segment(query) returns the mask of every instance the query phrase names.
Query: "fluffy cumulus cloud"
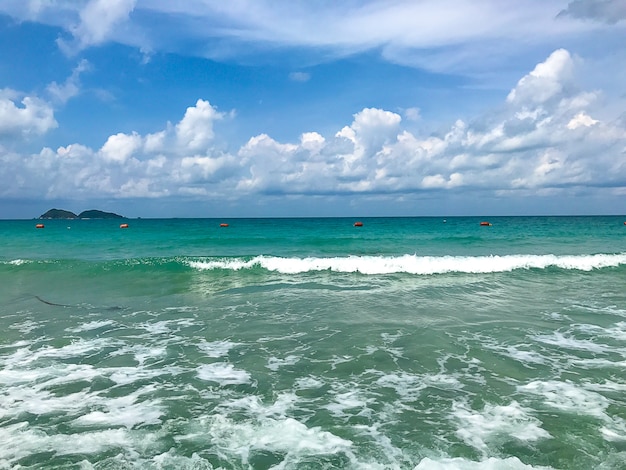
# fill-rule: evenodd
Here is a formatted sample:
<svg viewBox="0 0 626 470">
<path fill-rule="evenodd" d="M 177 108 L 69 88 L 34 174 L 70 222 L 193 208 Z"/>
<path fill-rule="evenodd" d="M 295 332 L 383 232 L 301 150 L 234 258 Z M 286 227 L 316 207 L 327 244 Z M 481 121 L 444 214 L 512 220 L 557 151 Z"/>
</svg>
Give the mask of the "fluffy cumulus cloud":
<svg viewBox="0 0 626 470">
<path fill-rule="evenodd" d="M 5 89 L 0 91 L 0 137 L 20 138 L 43 134 L 58 126 L 57 122 L 54 117 L 54 112 L 50 105 L 38 98 L 33 96 L 24 96 L 13 90 Z"/>
<path fill-rule="evenodd" d="M 225 116 L 220 113 L 207 101 L 199 99 L 194 107 L 187 108 L 184 117 L 176 126 L 176 133 L 178 141 L 183 147 L 192 150 L 199 150 L 206 147 L 210 143 L 214 136 L 213 129 L 213 122 L 221 119 Z"/>
<path fill-rule="evenodd" d="M 326 136 L 313 132 L 304 132 L 295 142 L 281 142 L 266 134 L 253 135 L 242 147 L 228 151 L 216 144 L 217 124 L 228 125 L 228 116 L 203 98 L 185 111 L 179 121 L 151 134 L 119 133 L 110 136 L 98 150 L 77 143 L 27 156 L 1 151 L 3 196 L 62 198 L 99 197 L 136 198 L 177 197 L 222 199 L 226 193 L 248 198 L 266 195 L 383 195 L 401 198 L 408 194 L 477 191 L 487 195 L 544 194 L 567 193 L 582 188 L 606 188 L 610 191 L 623 191 L 626 185 L 626 121 L 623 116 L 605 116 L 600 113 L 602 96 L 600 92 L 580 89 L 577 84 L 577 59 L 564 49 L 555 51 L 521 78 L 496 110 L 469 120 L 458 120 L 442 131 L 431 135 L 418 135 L 407 130 L 400 114 L 377 108 L 367 108 L 355 113 L 351 123 Z M 50 110 L 25 99 L 22 107 L 17 106 L 5 93 L 0 102 L 0 129 L 5 132 L 44 131 L 55 124 Z"/>
</svg>

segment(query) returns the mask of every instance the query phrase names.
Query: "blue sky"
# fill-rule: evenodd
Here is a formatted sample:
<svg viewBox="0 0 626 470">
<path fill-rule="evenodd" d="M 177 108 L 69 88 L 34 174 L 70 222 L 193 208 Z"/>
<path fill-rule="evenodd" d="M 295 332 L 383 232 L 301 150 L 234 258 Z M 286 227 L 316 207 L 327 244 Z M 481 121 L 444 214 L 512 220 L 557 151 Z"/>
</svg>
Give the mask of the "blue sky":
<svg viewBox="0 0 626 470">
<path fill-rule="evenodd" d="M 4 0 L 0 5 L 0 218 L 33 218 L 53 207 L 79 211 L 95 208 L 117 212 L 130 217 L 198 217 L 591 214 L 626 214 L 626 3 L 622 0 L 521 0 L 513 3 L 496 0 L 352 0 L 348 1 L 192 0 Z"/>
</svg>

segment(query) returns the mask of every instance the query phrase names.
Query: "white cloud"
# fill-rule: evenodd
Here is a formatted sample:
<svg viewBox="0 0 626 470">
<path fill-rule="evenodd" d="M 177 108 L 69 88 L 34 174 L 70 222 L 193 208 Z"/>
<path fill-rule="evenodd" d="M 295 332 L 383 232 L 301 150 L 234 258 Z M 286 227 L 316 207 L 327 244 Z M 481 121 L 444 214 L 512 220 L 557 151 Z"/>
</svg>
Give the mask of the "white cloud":
<svg viewBox="0 0 626 470">
<path fill-rule="evenodd" d="M 219 112 L 207 101 L 199 99 L 194 107 L 187 108 L 184 117 L 176 126 L 176 133 L 179 144 L 188 149 L 195 151 L 205 148 L 211 141 L 214 137 L 213 126 L 214 121 L 224 119 L 224 114 Z"/>
<path fill-rule="evenodd" d="M 0 11 L 21 20 L 38 21 L 60 27 L 72 36 L 72 41 L 60 40 L 59 44 L 69 53 L 111 41 L 136 47 L 145 56 L 161 51 L 203 56 L 219 60 L 262 60 L 267 54 L 291 48 L 306 56 L 304 64 L 344 57 L 366 51 L 381 51 L 382 57 L 390 61 L 437 71 L 476 73 L 498 64 L 516 64 L 525 52 L 570 44 L 587 37 L 592 44 L 598 31 L 620 38 L 623 34 L 624 9 L 622 0 L 588 0 L 568 1 L 519 0 L 513 3 L 494 0 L 426 0 L 417 2 L 413 0 L 364 0 L 349 2 L 326 2 L 323 9 L 314 2 L 277 2 L 270 0 L 242 0 L 226 2 L 217 0 L 175 2 L 167 0 L 142 1 L 130 0 L 83 0 L 71 1 L 6 0 L 0 3 Z M 290 78 L 297 80 L 308 80 L 308 73 L 296 72 Z M 597 18 L 600 22 L 580 21 L 580 18 Z"/>
<path fill-rule="evenodd" d="M 54 101 L 63 104 L 80 93 L 80 76 L 82 73 L 91 69 L 91 65 L 87 60 L 83 59 L 79 63 L 73 70 L 72 73 L 63 84 L 57 84 L 55 81 L 48 85 L 47 90 Z"/>
<path fill-rule="evenodd" d="M 403 111 L 405 119 L 409 121 L 419 121 L 421 117 L 420 109 L 417 107 L 409 107 L 411 108 L 407 108 Z"/>
<path fill-rule="evenodd" d="M 542 103 L 559 94 L 571 79 L 574 67 L 573 60 L 569 52 L 563 49 L 559 49 L 551 54 L 547 60 L 537 65 L 534 70 L 520 80 L 515 88 L 508 94 L 507 101 L 523 105 L 528 104 L 532 105 Z"/>
<path fill-rule="evenodd" d="M 0 91 L 0 136 L 19 137 L 26 137 L 43 134 L 54 128 L 58 125 L 54 117 L 54 113 L 52 109 L 48 104 L 36 97 L 26 96 L 21 99 L 21 106 L 16 104 L 20 94 L 12 90 L 6 89 Z"/>
<path fill-rule="evenodd" d="M 122 164 L 126 162 L 130 157 L 142 147 L 143 141 L 142 137 L 135 133 L 129 134 L 119 133 L 109 137 L 106 142 L 100 150 L 100 153 L 105 160 L 111 162 L 116 162 Z"/>
<path fill-rule="evenodd" d="M 567 125 L 567 129 L 573 130 L 578 128 L 582 126 L 587 127 L 593 126 L 599 122 L 599 121 L 592 118 L 587 114 L 585 112 L 581 111 L 572 118 Z"/>
<path fill-rule="evenodd" d="M 293 72 L 289 74 L 289 79 L 293 81 L 300 82 L 305 82 L 309 81 L 311 77 L 310 73 L 304 72 Z"/>
<path fill-rule="evenodd" d="M 327 136 L 314 132 L 303 132 L 295 142 L 281 142 L 266 134 L 256 135 L 231 153 L 217 147 L 214 124 L 226 116 L 202 98 L 186 110 L 179 122 L 147 135 L 118 133 L 109 137 L 98 151 L 79 144 L 73 144 L 27 156 L 0 150 L 2 195 L 14 197 L 24 195 L 54 198 L 127 197 L 244 198 L 261 199 L 263 195 L 320 196 L 355 194 L 403 198 L 408 194 L 435 192 L 439 194 L 477 191 L 501 197 L 511 197 L 517 194 L 564 194 L 573 189 L 623 188 L 626 177 L 624 158 L 626 146 L 626 124 L 623 120 L 598 116 L 598 92 L 579 90 L 572 56 L 566 50 L 557 50 L 521 79 L 500 107 L 468 120 L 457 120 L 442 133 L 420 136 L 405 129 L 400 115 L 383 109 L 366 108 L 354 114 L 352 122 Z M 5 90 L 0 101 L 12 111 L 1 115 L 14 115 L 15 92 Z M 38 128 L 25 124 L 17 130 Z"/>
<path fill-rule="evenodd" d="M 98 45 L 115 38 L 116 28 L 126 21 L 135 7 L 136 0 L 91 0 L 79 11 L 79 20 L 78 24 L 72 24 L 69 28 L 74 38 L 75 42 L 71 44 L 61 41 L 58 43 L 68 52 L 74 52 L 90 46 Z"/>
</svg>

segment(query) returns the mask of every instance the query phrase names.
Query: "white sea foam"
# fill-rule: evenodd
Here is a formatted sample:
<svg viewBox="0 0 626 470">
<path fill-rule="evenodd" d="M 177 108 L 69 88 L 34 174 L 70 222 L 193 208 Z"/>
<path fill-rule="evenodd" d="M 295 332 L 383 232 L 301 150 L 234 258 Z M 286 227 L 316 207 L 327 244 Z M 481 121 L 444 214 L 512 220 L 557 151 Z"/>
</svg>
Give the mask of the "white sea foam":
<svg viewBox="0 0 626 470">
<path fill-rule="evenodd" d="M 47 434 L 39 430 L 28 427 L 26 423 L 19 423 L 0 427 L 0 462 L 6 461 L 10 464 L 16 464 L 18 460 L 33 454 L 45 452 L 53 452 L 59 455 L 84 454 L 94 454 L 99 453 L 107 449 L 116 447 L 125 448 L 130 444 L 131 440 L 127 429 L 111 429 L 67 435 L 63 434 Z M 145 445 L 150 440 L 148 436 L 142 436 Z"/>
<path fill-rule="evenodd" d="M 108 428 L 113 427 L 123 426 L 130 429 L 138 425 L 161 424 L 160 418 L 163 414 L 163 410 L 158 400 L 151 400 L 138 403 L 129 403 L 129 397 L 123 397 L 119 398 L 106 400 L 103 404 L 106 408 L 106 411 L 92 411 L 79 417 L 73 422 L 74 426 L 84 427 L 85 426 L 104 427 Z"/>
<path fill-rule="evenodd" d="M 1 264 L 8 264 L 18 266 L 25 264 L 31 263 L 33 262 L 32 260 L 16 259 L 8 262 L 9 263 L 4 262 Z"/>
<path fill-rule="evenodd" d="M 37 362 L 43 359 L 65 359 L 78 358 L 98 352 L 108 347 L 119 346 L 123 342 L 104 338 L 95 338 L 97 339 L 85 340 L 81 339 L 77 340 L 58 348 L 47 345 L 35 350 L 28 348 L 21 348 L 2 358 L 4 365 L 10 367 L 23 367 Z"/>
<path fill-rule="evenodd" d="M 280 393 L 274 403 L 267 405 L 262 402 L 260 397 L 251 395 L 246 396 L 242 398 L 224 402 L 219 407 L 229 411 L 234 410 L 242 410 L 252 417 L 272 417 L 276 418 L 285 416 L 288 411 L 292 409 L 298 398 L 294 393 Z"/>
<path fill-rule="evenodd" d="M 503 345 L 490 338 L 488 338 L 482 341 L 483 346 L 487 349 L 495 351 L 500 354 L 513 359 L 527 366 L 531 365 L 544 364 L 549 362 L 548 358 L 535 351 L 529 350 L 530 346 L 526 344 L 514 345 Z"/>
<path fill-rule="evenodd" d="M 620 417 L 606 417 L 604 425 L 600 430 L 601 434 L 605 440 L 613 442 L 626 442 L 626 420 Z"/>
<path fill-rule="evenodd" d="M 523 386 L 518 387 L 519 391 L 541 396 L 547 405 L 555 409 L 574 414 L 590 416 L 599 419 L 602 425 L 598 431 L 605 440 L 613 442 L 618 441 L 626 441 L 626 420 L 618 416 L 610 416 L 608 412 L 611 401 L 604 396 L 594 390 L 617 392 L 622 391 L 624 386 L 613 382 L 606 382 L 602 384 L 585 383 L 580 386 L 567 382 L 548 381 L 548 382 L 535 381 Z"/>
<path fill-rule="evenodd" d="M 518 390 L 524 393 L 536 395 L 541 397 L 545 404 L 555 409 L 574 414 L 578 414 L 602 418 L 606 417 L 605 411 L 610 402 L 602 395 L 593 391 L 587 390 L 570 382 L 548 381 L 534 381 L 525 385 L 519 386 Z"/>
<path fill-rule="evenodd" d="M 201 340 L 197 345 L 198 349 L 200 349 L 203 353 L 209 357 L 214 358 L 222 357 L 228 355 L 229 351 L 234 348 L 240 345 L 240 343 L 237 343 L 227 340 L 208 342 L 205 340 Z"/>
<path fill-rule="evenodd" d="M 303 377 L 297 379 L 295 385 L 296 389 L 300 390 L 309 389 L 314 389 L 322 387 L 324 384 L 324 382 L 314 377 L 308 376 L 310 377 Z"/>
<path fill-rule="evenodd" d="M 304 424 L 292 418 L 263 418 L 259 420 L 237 422 L 221 414 L 215 414 L 198 418 L 191 426 L 190 433 L 184 436 L 175 437 L 177 441 L 193 440 L 208 441 L 230 460 L 235 459 L 239 460 L 243 466 L 248 467 L 250 456 L 256 451 L 280 452 L 284 454 L 283 462 L 274 468 L 296 468 L 294 464 L 306 456 L 327 455 L 332 455 L 349 452 L 352 446 L 352 442 L 316 427 L 309 428 Z"/>
<path fill-rule="evenodd" d="M 444 458 L 437 461 L 427 457 L 422 460 L 413 470 L 549 470 L 553 467 L 535 466 L 525 464 L 516 457 L 512 457 L 501 459 L 492 457 L 481 461 L 473 461 L 462 458 Z"/>
<path fill-rule="evenodd" d="M 557 331 L 548 335 L 534 335 L 532 338 L 542 343 L 556 346 L 567 349 L 585 351 L 595 353 L 604 353 L 609 352 L 611 348 L 607 346 L 590 340 L 582 339 L 578 339 L 574 336 Z"/>
<path fill-rule="evenodd" d="M 104 375 L 108 374 L 110 379 L 120 385 L 127 385 L 141 380 L 145 380 L 164 375 L 171 375 L 173 376 L 181 374 L 185 370 L 177 366 L 167 366 L 152 369 L 139 367 L 121 367 L 105 369 L 100 369 Z"/>
<path fill-rule="evenodd" d="M 149 359 L 157 359 L 166 356 L 167 352 L 166 346 L 155 346 L 133 345 L 130 349 L 132 350 L 135 359 L 139 365 L 143 365 Z"/>
<path fill-rule="evenodd" d="M 626 322 L 617 322 L 613 327 L 602 327 L 597 325 L 583 324 L 574 325 L 575 328 L 581 332 L 590 334 L 594 336 L 614 339 L 618 341 L 626 342 Z"/>
<path fill-rule="evenodd" d="M 216 382 L 222 386 L 227 385 L 245 384 L 250 382 L 250 376 L 248 372 L 236 369 L 233 365 L 226 363 L 218 363 L 202 365 L 197 368 L 197 376 L 202 380 L 213 382 Z"/>
<path fill-rule="evenodd" d="M 298 356 L 290 355 L 282 359 L 274 357 L 270 357 L 268 360 L 268 363 L 266 367 L 273 371 L 278 371 L 278 369 L 282 367 L 296 364 L 300 359 Z"/>
<path fill-rule="evenodd" d="M 25 321 L 10 325 L 9 328 L 17 330 L 24 334 L 28 334 L 32 331 L 40 327 L 44 326 L 44 322 L 37 322 L 30 320 Z"/>
<path fill-rule="evenodd" d="M 416 400 L 424 389 L 429 388 L 458 390 L 463 388 L 463 385 L 455 376 L 446 374 L 429 374 L 417 375 L 404 372 L 398 373 L 384 374 L 376 382 L 378 386 L 393 388 L 401 399 L 405 401 L 412 401 Z"/>
<path fill-rule="evenodd" d="M 49 414 L 62 413 L 65 415 L 72 415 L 80 412 L 91 403 L 92 396 L 88 393 L 84 391 L 62 396 L 58 396 L 48 391 L 30 387 L 13 387 L 3 393 L 3 399 L 0 405 L 0 419 L 4 419 L 10 417 L 18 417 L 25 413 L 40 416 Z"/>
<path fill-rule="evenodd" d="M 348 410 L 353 410 L 348 414 L 369 414 L 368 404 L 372 402 L 374 399 L 364 397 L 360 391 L 354 389 L 335 394 L 333 401 L 324 407 L 334 415 L 340 417 L 346 415 Z"/>
<path fill-rule="evenodd" d="M 73 328 L 67 328 L 65 331 L 76 333 L 84 332 L 102 328 L 116 323 L 112 320 L 103 320 L 95 321 L 87 322 Z"/>
<path fill-rule="evenodd" d="M 541 427 L 541 422 L 530 414 L 528 410 L 514 401 L 507 405 L 497 405 L 487 404 L 482 411 L 474 411 L 465 403 L 456 402 L 453 407 L 453 419 L 458 423 L 457 436 L 467 444 L 485 454 L 489 452 L 490 444 L 496 444 L 514 439 L 520 442 L 528 443 L 551 437 L 551 435 Z"/>
<path fill-rule="evenodd" d="M 189 266 L 199 270 L 212 270 L 216 269 L 237 270 L 259 268 L 287 274 L 293 274 L 314 271 L 358 272 L 364 274 L 379 274 L 406 273 L 423 275 L 455 272 L 468 273 L 480 273 L 505 272 L 520 269 L 545 269 L 553 266 L 562 269 L 587 271 L 626 264 L 626 253 L 618 254 L 570 255 L 518 255 L 465 257 L 461 256 L 419 256 L 415 255 L 391 256 L 357 256 L 322 258 L 313 257 L 305 258 L 286 258 L 267 256 L 258 256 L 248 260 L 239 258 L 207 260 L 203 261 L 188 261 Z"/>
</svg>

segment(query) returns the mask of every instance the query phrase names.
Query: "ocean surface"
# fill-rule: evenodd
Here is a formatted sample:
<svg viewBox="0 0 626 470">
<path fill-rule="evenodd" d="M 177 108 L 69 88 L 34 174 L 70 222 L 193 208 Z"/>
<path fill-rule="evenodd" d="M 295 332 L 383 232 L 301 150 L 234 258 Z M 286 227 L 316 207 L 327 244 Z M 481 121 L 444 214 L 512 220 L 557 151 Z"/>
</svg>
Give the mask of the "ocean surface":
<svg viewBox="0 0 626 470">
<path fill-rule="evenodd" d="M 304 219 L 128 219 L 129 228 L 120 230 L 120 220 L 0 220 L 0 468 L 153 469 L 568 469 L 626 469 L 626 217 L 601 217 L 492 217 L 484 227 L 480 218 L 365 218 L 357 228 L 352 218 Z"/>
</svg>

